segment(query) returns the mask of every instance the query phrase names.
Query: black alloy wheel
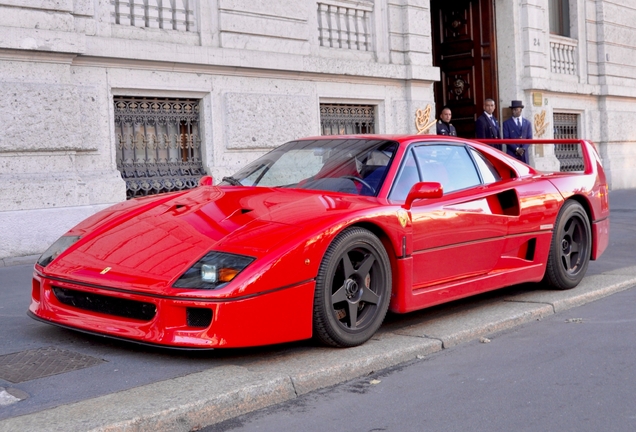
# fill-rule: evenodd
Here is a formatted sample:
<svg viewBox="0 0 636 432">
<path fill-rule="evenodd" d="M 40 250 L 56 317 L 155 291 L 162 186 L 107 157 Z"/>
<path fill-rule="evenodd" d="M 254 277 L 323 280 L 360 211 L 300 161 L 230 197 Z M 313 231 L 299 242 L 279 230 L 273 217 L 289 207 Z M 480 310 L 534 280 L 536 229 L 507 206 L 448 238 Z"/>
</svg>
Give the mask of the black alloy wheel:
<svg viewBox="0 0 636 432">
<path fill-rule="evenodd" d="M 360 345 L 370 339 L 383 322 L 389 306 L 391 290 L 391 270 L 388 256 L 380 240 L 368 230 L 358 227 L 352 227 L 341 232 L 332 242 L 324 256 L 317 276 L 314 304 L 313 328 L 315 337 L 325 344 L 337 347 L 348 347 Z"/>
<path fill-rule="evenodd" d="M 571 200 L 564 204 L 557 218 L 549 253 L 545 276 L 543 281 L 553 288 L 561 290 L 570 289 L 578 285 L 585 275 L 589 263 L 591 252 L 591 230 L 588 216 L 583 207 L 578 202 Z"/>
</svg>

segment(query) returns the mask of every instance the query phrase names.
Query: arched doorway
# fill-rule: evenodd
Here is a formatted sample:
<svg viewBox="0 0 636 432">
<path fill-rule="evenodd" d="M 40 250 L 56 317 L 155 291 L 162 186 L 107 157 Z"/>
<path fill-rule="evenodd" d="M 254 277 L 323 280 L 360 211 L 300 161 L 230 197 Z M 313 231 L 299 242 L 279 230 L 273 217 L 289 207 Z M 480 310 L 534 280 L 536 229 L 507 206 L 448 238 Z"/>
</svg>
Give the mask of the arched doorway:
<svg viewBox="0 0 636 432">
<path fill-rule="evenodd" d="M 441 80 L 435 84 L 436 115 L 438 119 L 442 108 L 446 105 L 450 107 L 453 115 L 452 122 L 456 128 L 459 136 L 470 138 L 474 137 L 474 126 L 476 118 L 482 113 L 484 98 L 492 98 L 498 102 L 495 25 L 493 0 L 431 0 L 431 13 L 433 41 L 433 62 L 441 71 Z"/>
</svg>

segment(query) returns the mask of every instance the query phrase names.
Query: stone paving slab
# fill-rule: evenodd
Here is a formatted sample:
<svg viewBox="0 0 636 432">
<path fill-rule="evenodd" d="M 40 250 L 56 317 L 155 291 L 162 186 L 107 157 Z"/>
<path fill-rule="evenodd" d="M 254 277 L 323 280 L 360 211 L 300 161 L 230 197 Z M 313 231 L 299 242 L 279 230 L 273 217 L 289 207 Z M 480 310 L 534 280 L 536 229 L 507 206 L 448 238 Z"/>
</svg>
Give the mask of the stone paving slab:
<svg viewBox="0 0 636 432">
<path fill-rule="evenodd" d="M 37 260 L 41 255 L 31 255 L 29 256 L 13 257 L 9 257 L 0 259 L 0 267 L 4 267 L 18 265 L 23 265 L 30 264 L 34 265 Z"/>
<path fill-rule="evenodd" d="M 629 288 L 636 284 L 636 275 L 607 274 L 590 276 L 584 279 L 579 286 L 571 290 L 559 291 L 548 290 L 544 291 L 536 291 L 517 295 L 505 299 L 505 301 L 521 302 L 542 303 L 551 305 L 556 313 L 597 300 L 606 296 Z"/>
<path fill-rule="evenodd" d="M 442 342 L 444 349 L 487 335 L 509 329 L 528 322 L 538 320 L 554 313 L 552 306 L 539 304 L 504 302 L 497 302 L 466 310 L 456 312 L 442 318 L 406 327 L 395 332 L 398 334 L 412 336 L 432 338 Z"/>
<path fill-rule="evenodd" d="M 208 424 L 226 420 L 242 414 L 296 397 L 291 381 L 287 375 L 279 373 L 263 373 L 251 372 L 242 367 L 229 365 L 112 394 L 23 416 L 8 419 L 0 422 L 0 431 L 49 431 L 53 432 L 94 431 L 136 431 L 191 431 Z"/>
<path fill-rule="evenodd" d="M 631 266 L 633 267 L 627 267 L 619 269 L 606 272 L 604 274 L 626 275 L 629 275 L 636 276 L 636 266 Z"/>
<path fill-rule="evenodd" d="M 284 370 L 288 372 L 297 394 L 299 395 L 340 383 L 415 359 L 419 356 L 425 356 L 442 350 L 442 344 L 436 340 L 407 337 L 389 333 L 384 333 L 376 336 L 366 343 L 360 346 L 346 349 L 320 348 L 307 349 L 302 352 L 279 357 L 272 361 L 267 360 L 247 366 L 249 370 L 260 371 L 271 371 Z"/>
</svg>

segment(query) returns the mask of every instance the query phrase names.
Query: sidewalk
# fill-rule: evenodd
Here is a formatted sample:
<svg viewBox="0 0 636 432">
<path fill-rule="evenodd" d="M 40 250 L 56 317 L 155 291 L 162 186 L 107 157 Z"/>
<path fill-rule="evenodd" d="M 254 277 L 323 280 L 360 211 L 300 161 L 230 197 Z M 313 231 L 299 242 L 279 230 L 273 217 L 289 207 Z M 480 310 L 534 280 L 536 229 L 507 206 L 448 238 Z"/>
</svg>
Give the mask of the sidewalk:
<svg viewBox="0 0 636 432">
<path fill-rule="evenodd" d="M 485 337 L 492 338 L 496 333 L 538 320 L 636 286 L 636 263 L 633 252 L 629 253 L 631 238 L 623 234 L 618 240 L 626 244 L 609 244 L 617 253 L 604 255 L 580 285 L 573 290 L 563 291 L 538 290 L 533 286 L 513 287 L 447 305 L 398 316 L 390 316 L 375 337 L 360 347 L 341 349 L 292 345 L 284 350 L 264 351 L 264 355 L 253 355 L 238 361 L 230 355 L 222 366 L 176 378 L 162 381 L 34 413 L 0 421 L 0 431 L 191 431 L 252 411 L 298 397 L 302 394 L 356 378 L 389 367 L 422 358 L 455 345 Z M 636 207 L 636 191 L 613 194 L 621 202 L 611 202 L 618 215 L 623 211 L 623 218 L 615 218 L 629 232 L 634 231 L 631 214 Z"/>
</svg>

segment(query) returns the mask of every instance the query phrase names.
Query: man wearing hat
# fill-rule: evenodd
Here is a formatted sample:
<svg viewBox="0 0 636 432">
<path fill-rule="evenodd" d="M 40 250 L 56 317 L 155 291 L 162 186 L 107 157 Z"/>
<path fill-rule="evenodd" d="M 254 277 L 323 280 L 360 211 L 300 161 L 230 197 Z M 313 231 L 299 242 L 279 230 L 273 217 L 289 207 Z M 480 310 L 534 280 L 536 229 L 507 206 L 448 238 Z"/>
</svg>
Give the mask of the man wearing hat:
<svg viewBox="0 0 636 432">
<path fill-rule="evenodd" d="M 522 101 L 517 100 L 513 100 L 510 107 L 512 111 L 512 117 L 503 123 L 503 139 L 532 139 L 532 126 L 529 121 L 521 117 L 522 110 L 524 107 Z M 527 164 L 528 162 L 528 144 L 506 144 L 506 153 Z"/>
<path fill-rule="evenodd" d="M 452 113 L 449 107 L 444 107 L 441 112 L 440 117 L 437 123 L 436 127 L 436 131 L 437 135 L 454 136 L 458 136 L 455 127 L 450 123 L 452 115 Z"/>
</svg>

